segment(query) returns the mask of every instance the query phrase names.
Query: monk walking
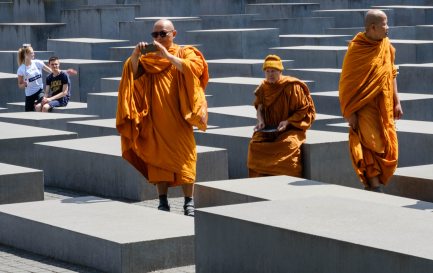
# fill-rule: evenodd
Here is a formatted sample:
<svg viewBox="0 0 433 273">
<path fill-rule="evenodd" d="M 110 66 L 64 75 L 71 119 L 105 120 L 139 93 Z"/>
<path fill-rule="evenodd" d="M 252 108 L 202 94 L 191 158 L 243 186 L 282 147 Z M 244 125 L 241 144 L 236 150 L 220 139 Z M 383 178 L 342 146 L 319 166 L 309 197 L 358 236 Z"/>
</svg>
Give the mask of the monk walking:
<svg viewBox="0 0 433 273">
<path fill-rule="evenodd" d="M 257 110 L 257 124 L 254 129 L 254 133 L 249 144 L 248 159 L 249 176 L 253 177 L 273 175 L 287 175 L 301 177 L 302 173 L 301 146 L 305 141 L 306 137 L 306 131 L 312 124 L 315 118 L 315 108 L 307 85 L 298 79 L 291 77 L 281 75 L 284 68 L 281 59 L 275 55 L 268 55 L 265 59 L 263 66 L 264 73 L 266 78 L 255 91 L 255 97 L 254 105 Z"/>
<path fill-rule="evenodd" d="M 116 126 L 121 136 L 122 156 L 143 174 L 151 184 L 156 184 L 159 197 L 159 210 L 170 211 L 170 206 L 167 199 L 168 187 L 181 186 L 185 195 L 184 210 L 184 215 L 194 216 L 194 207 L 193 196 L 196 173 L 196 146 L 193 133 L 193 125 L 205 131 L 207 122 L 207 107 L 204 92 L 209 77 L 207 64 L 202 54 L 195 48 L 191 46 L 181 47 L 173 42 L 177 33 L 172 22 L 168 20 L 158 20 L 154 25 L 151 35 L 154 40 L 152 44 L 141 42 L 137 44 L 129 58 L 125 62 L 118 92 L 118 104 L 116 122 Z"/>
<path fill-rule="evenodd" d="M 395 56 L 395 50 L 387 37 L 388 33 L 387 16 L 382 10 L 369 10 L 365 17 L 365 31 L 356 35 L 349 45 L 343 64 L 339 87 L 339 95 L 342 114 L 348 121 L 350 127 L 349 132 L 349 143 L 352 162 L 356 173 L 367 190 L 382 192 L 381 184 L 386 185 L 397 167 L 398 155 L 398 143 L 394 120 L 402 118 L 403 112 L 398 95 L 396 79 L 397 72 L 394 64 Z"/>
</svg>

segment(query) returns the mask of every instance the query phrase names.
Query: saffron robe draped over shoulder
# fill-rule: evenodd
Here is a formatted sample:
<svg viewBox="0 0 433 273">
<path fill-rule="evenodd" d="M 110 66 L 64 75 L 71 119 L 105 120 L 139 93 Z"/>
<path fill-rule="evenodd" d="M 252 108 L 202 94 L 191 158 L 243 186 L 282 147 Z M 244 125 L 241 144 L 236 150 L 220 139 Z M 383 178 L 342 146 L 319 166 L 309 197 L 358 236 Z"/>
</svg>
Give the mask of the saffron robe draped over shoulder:
<svg viewBox="0 0 433 273">
<path fill-rule="evenodd" d="M 398 143 L 394 120 L 394 82 L 397 72 L 394 64 L 395 56 L 395 51 L 388 38 L 378 41 L 374 41 L 367 38 L 364 33 L 358 33 L 350 43 L 343 64 L 339 87 L 339 96 L 342 114 L 346 119 L 356 112 L 358 120 L 358 130 L 349 129 L 349 146 L 354 169 L 364 185 L 368 187 L 368 179 L 377 176 L 382 184 L 386 185 L 397 167 L 398 153 Z"/>
<path fill-rule="evenodd" d="M 281 80 L 276 83 L 272 84 L 264 80 L 255 92 L 256 98 L 254 102 L 255 108 L 262 104 L 262 114 L 266 127 L 277 127 L 281 121 L 287 120 L 289 122 L 285 131 L 279 132 L 254 132 L 251 140 L 249 144 L 248 159 L 248 166 L 250 173 L 261 175 L 286 175 L 302 177 L 301 145 L 305 142 L 306 136 L 306 131 L 312 124 L 315 118 L 315 107 L 308 88 L 306 84 L 295 78 L 287 76 L 283 76 Z"/>
<path fill-rule="evenodd" d="M 168 49 L 170 53 L 182 59 L 182 73 L 166 59 L 160 57 L 153 53 L 142 55 L 139 60 L 139 69 L 143 74 L 135 80 L 130 59 L 125 62 L 118 92 L 118 102 L 116 120 L 116 126 L 121 138 L 122 156 L 146 177 L 151 183 L 162 182 L 169 182 L 169 187 L 187 183 L 193 183 L 196 175 L 196 146 L 193 134 L 193 125 L 197 126 L 202 130 L 206 130 L 206 121 L 201 112 L 201 105 L 206 104 L 204 92 L 209 78 L 207 64 L 202 54 L 195 48 L 191 46 L 181 48 L 175 44 Z"/>
</svg>

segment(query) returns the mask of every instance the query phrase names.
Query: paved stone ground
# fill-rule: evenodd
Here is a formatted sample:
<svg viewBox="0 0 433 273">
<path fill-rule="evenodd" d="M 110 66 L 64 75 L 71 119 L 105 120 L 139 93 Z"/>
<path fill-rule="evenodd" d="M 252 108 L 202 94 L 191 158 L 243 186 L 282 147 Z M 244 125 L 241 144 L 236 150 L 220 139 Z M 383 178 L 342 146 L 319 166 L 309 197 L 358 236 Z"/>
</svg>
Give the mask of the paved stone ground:
<svg viewBox="0 0 433 273">
<path fill-rule="evenodd" d="M 86 267 L 67 263 L 54 259 L 2 245 L 0 245 L 0 272 L 5 273 L 40 273 L 45 272 L 68 273 L 76 272 L 83 273 L 99 273 L 99 271 Z M 47 187 L 45 190 L 45 200 L 61 199 L 86 195 L 75 192 L 67 191 L 55 188 Z M 195 273 L 195 265 L 157 271 L 153 271 L 153 273 Z M 169 200 L 171 207 L 171 213 L 183 214 L 183 198 L 171 198 Z M 128 203 L 155 208 L 158 206 L 158 199 L 140 202 L 128 202 Z"/>
</svg>

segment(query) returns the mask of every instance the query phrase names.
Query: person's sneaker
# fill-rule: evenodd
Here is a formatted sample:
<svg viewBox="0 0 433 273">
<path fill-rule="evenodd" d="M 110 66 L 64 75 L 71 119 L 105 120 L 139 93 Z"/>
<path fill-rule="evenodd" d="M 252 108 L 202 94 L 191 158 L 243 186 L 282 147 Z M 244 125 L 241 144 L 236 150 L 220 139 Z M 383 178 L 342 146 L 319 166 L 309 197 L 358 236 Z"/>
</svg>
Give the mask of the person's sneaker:
<svg viewBox="0 0 433 273">
<path fill-rule="evenodd" d="M 195 208 L 193 199 L 189 197 L 185 197 L 184 206 L 183 205 L 184 211 L 184 215 L 194 217 L 194 214 Z"/>
<path fill-rule="evenodd" d="M 169 212 L 170 210 L 170 204 L 169 206 L 167 195 L 160 195 L 159 198 L 159 203 L 158 210 L 166 211 Z"/>
</svg>

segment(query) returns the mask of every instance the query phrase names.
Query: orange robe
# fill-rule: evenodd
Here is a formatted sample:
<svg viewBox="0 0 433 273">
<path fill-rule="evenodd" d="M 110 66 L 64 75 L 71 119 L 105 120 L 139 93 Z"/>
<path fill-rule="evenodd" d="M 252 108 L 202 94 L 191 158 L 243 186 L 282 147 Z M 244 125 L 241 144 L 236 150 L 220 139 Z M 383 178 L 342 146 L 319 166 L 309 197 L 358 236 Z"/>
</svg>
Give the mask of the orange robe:
<svg viewBox="0 0 433 273">
<path fill-rule="evenodd" d="M 202 106 L 206 104 L 204 92 L 209 78 L 207 64 L 202 54 L 194 47 L 181 47 L 175 44 L 169 49 L 170 53 L 182 59 L 183 74 L 178 70 L 167 59 L 159 57 L 154 53 L 142 55 L 139 61 L 139 72 L 144 73 L 135 80 L 130 59 L 125 62 L 121 80 L 118 91 L 118 101 L 116 121 L 116 126 L 121 136 L 121 142 L 122 156 L 138 170 L 152 183 L 161 182 L 169 182 L 169 187 L 187 183 L 193 183 L 196 175 L 196 146 L 194 138 L 192 125 L 198 126 L 202 130 L 206 130 L 207 113 L 202 113 Z"/>
<path fill-rule="evenodd" d="M 277 175 L 286 175 L 302 177 L 301 145 L 305 142 L 306 136 L 306 131 L 312 124 L 315 118 L 315 107 L 308 88 L 306 84 L 295 78 L 287 76 L 283 76 L 281 80 L 276 83 L 272 84 L 265 80 L 255 91 L 256 98 L 254 104 L 256 108 L 262 104 L 262 114 L 266 127 L 277 127 L 281 121 L 287 120 L 289 123 L 286 130 L 282 132 L 254 132 L 251 140 L 249 144 L 248 159 L 248 167 L 250 170 L 250 176 Z"/>
<path fill-rule="evenodd" d="M 342 114 L 346 119 L 356 112 L 358 119 L 358 130 L 349 129 L 349 146 L 353 165 L 356 172 L 365 186 L 369 187 L 367 179 L 378 176 L 381 183 L 386 185 L 397 167 L 398 151 L 398 143 L 393 114 L 394 104 L 394 79 L 397 73 L 394 63 L 395 51 L 388 38 L 378 41 L 373 41 L 367 38 L 364 33 L 358 33 L 349 45 L 343 64 L 339 87 L 339 95 Z"/>
</svg>

